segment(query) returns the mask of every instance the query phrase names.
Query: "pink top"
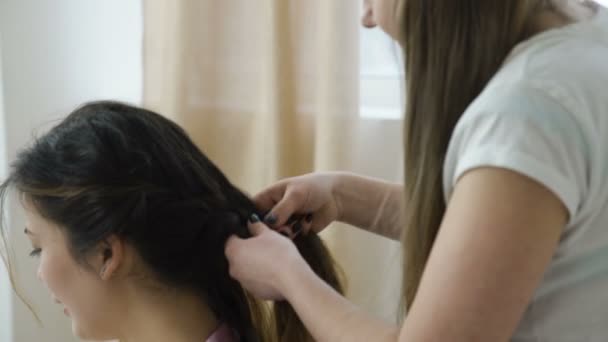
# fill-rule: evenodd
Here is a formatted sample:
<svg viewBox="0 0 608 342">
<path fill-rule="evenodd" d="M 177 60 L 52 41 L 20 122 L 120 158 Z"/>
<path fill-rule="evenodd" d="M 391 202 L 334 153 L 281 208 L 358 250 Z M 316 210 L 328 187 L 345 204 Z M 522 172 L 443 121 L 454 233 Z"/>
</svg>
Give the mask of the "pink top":
<svg viewBox="0 0 608 342">
<path fill-rule="evenodd" d="M 237 339 L 234 332 L 233 331 L 229 326 L 225 324 L 221 324 L 208 338 L 205 342 L 237 342 Z"/>
</svg>

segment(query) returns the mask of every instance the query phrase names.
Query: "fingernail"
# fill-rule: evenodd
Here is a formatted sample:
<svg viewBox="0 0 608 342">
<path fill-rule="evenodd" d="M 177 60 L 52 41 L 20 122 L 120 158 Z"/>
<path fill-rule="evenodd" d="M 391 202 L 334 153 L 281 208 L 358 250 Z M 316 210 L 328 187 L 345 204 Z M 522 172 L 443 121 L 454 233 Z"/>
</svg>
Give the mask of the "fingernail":
<svg viewBox="0 0 608 342">
<path fill-rule="evenodd" d="M 256 223 L 260 221 L 260 220 L 257 214 L 256 215 L 255 213 L 250 216 L 249 221 L 251 223 Z"/>
<path fill-rule="evenodd" d="M 277 219 L 275 215 L 273 214 L 269 214 L 265 217 L 264 221 L 268 224 L 272 225 L 276 223 L 277 221 Z"/>
<path fill-rule="evenodd" d="M 103 277 L 106 271 L 107 265 L 108 264 L 104 264 L 101 269 L 100 272 L 100 277 L 104 278 Z"/>
<path fill-rule="evenodd" d="M 311 213 L 307 214 L 305 217 L 305 221 L 309 223 L 311 222 L 313 218 L 313 214 Z"/>
</svg>

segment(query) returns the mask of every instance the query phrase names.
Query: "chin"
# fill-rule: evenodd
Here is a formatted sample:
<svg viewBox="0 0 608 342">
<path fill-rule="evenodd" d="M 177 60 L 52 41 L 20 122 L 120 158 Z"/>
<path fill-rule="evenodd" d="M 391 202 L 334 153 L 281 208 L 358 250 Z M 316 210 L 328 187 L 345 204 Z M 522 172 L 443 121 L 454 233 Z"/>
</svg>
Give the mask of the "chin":
<svg viewBox="0 0 608 342">
<path fill-rule="evenodd" d="M 80 325 L 73 319 L 72 322 L 72 331 L 73 335 L 82 340 L 95 341 L 106 341 L 114 339 L 106 334 L 102 334 L 91 329 L 87 329 Z"/>
<path fill-rule="evenodd" d="M 93 335 L 87 332 L 87 331 L 82 329 L 77 323 L 72 320 L 72 334 L 80 339 L 85 340 L 92 340 L 96 339 L 95 336 L 90 336 Z"/>
</svg>

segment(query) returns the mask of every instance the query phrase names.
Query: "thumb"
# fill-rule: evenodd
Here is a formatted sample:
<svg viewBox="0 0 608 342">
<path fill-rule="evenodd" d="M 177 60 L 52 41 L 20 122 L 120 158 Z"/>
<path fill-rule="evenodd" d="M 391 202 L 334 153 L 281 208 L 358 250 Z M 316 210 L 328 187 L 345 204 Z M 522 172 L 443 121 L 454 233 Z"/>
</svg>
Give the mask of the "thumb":
<svg viewBox="0 0 608 342">
<path fill-rule="evenodd" d="M 228 239 L 224 247 L 224 252 L 226 256 L 229 260 L 233 257 L 239 248 L 239 246 L 242 242 L 244 240 L 235 235 L 231 235 Z"/>
<path fill-rule="evenodd" d="M 253 237 L 257 236 L 263 233 L 264 231 L 269 229 L 265 224 L 261 222 L 257 214 L 254 214 L 249 218 L 248 225 L 249 230 Z"/>
</svg>

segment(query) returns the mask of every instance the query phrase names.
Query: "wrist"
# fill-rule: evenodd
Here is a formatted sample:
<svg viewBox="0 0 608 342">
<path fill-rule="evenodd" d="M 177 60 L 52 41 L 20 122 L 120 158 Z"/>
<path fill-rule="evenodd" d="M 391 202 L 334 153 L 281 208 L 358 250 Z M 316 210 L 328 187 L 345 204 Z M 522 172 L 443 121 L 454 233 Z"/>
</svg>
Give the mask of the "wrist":
<svg viewBox="0 0 608 342">
<path fill-rule="evenodd" d="M 279 270 L 277 282 L 280 292 L 286 300 L 291 302 L 292 298 L 300 293 L 301 287 L 304 283 L 304 280 L 311 276 L 316 276 L 310 267 L 296 249 L 295 253 L 291 253 L 282 264 L 283 268 Z"/>
<path fill-rule="evenodd" d="M 330 192 L 335 204 L 337 217 L 336 218 L 337 221 L 344 222 L 345 220 L 344 193 L 343 189 L 347 186 L 346 183 L 348 177 L 347 173 L 341 172 L 336 172 L 331 175 L 330 186 Z"/>
</svg>

